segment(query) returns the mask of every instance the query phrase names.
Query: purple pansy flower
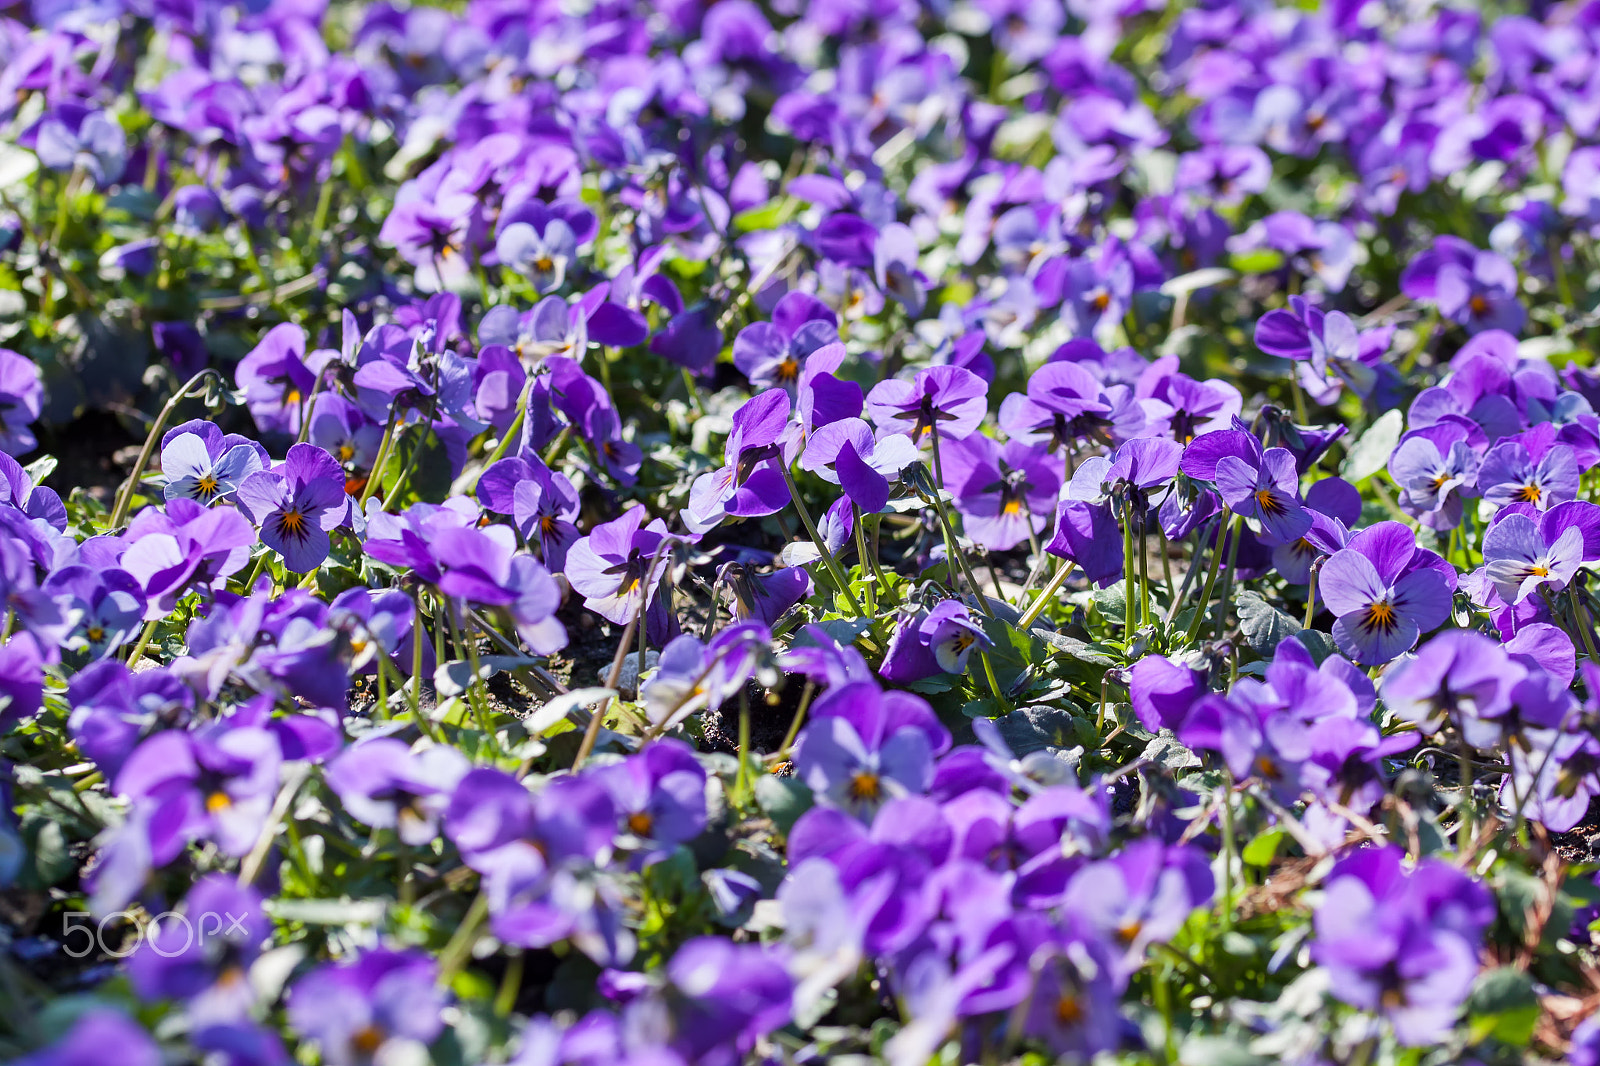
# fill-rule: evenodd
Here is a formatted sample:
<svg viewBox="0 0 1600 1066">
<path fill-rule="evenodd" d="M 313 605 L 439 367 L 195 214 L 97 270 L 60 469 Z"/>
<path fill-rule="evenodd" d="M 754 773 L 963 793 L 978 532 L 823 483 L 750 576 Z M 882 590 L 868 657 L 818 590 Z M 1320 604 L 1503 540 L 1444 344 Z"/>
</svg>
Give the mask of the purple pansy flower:
<svg viewBox="0 0 1600 1066">
<path fill-rule="evenodd" d="M 1485 455 L 1478 471 L 1477 483 L 1479 491 L 1485 501 L 1498 507 L 1513 503 L 1530 503 L 1542 511 L 1576 497 L 1581 473 L 1573 450 L 1569 445 L 1555 444 L 1536 457 L 1521 440 L 1507 440 L 1499 443 Z"/>
<path fill-rule="evenodd" d="M 40 416 L 43 400 L 43 388 L 40 370 L 33 361 L 10 349 L 0 348 L 0 450 L 12 455 L 22 455 L 33 450 L 37 442 L 29 426 Z"/>
<path fill-rule="evenodd" d="M 783 389 L 771 389 L 757 394 L 738 408 L 732 416 L 732 429 L 724 448 L 725 466 L 697 477 L 691 488 L 689 504 L 684 513 L 685 527 L 696 534 L 708 532 L 726 516 L 755 517 L 777 513 L 790 503 L 790 496 L 782 465 L 789 460 L 786 456 L 791 398 Z"/>
<path fill-rule="evenodd" d="M 891 478 L 897 479 L 901 470 L 917 460 L 917 450 L 909 437 L 895 433 L 876 440 L 868 424 L 859 418 L 847 418 L 821 427 L 811 435 L 800 465 L 830 483 L 840 485 L 848 497 L 865 513 L 876 513 L 884 507 L 889 499 Z"/>
<path fill-rule="evenodd" d="M 1438 859 L 1424 859 L 1407 873 L 1401 848 L 1386 846 L 1359 850 L 1339 862 L 1328 875 L 1326 892 L 1315 913 L 1312 957 L 1330 973 L 1332 994 L 1356 1007 L 1385 1015 L 1400 1042 L 1411 1047 L 1441 1041 L 1456 1018 L 1478 972 L 1477 953 L 1483 930 L 1496 914 L 1492 895 L 1469 875 Z"/>
<path fill-rule="evenodd" d="M 447 996 L 437 985 L 437 963 L 423 951 L 375 948 L 345 962 L 324 964 L 299 980 L 288 993 L 288 1021 L 296 1032 L 317 1042 L 328 1066 L 353 1066 L 403 1057 L 426 1056 L 425 1048 L 444 1028 L 442 1012 Z"/>
<path fill-rule="evenodd" d="M 941 442 L 965 439 L 975 433 L 985 414 L 988 383 L 968 369 L 950 365 L 939 365 L 918 370 L 913 380 L 889 379 L 879 382 L 866 396 L 864 408 L 881 433 L 906 433 L 919 447 L 929 434 L 936 433 Z"/>
<path fill-rule="evenodd" d="M 818 794 L 819 800 L 867 818 L 893 796 L 924 793 L 932 781 L 934 757 L 949 747 L 950 736 L 924 700 L 908 693 L 882 690 L 873 682 L 852 682 L 831 689 L 813 704 L 812 719 L 795 742 L 794 759 L 798 775 Z"/>
<path fill-rule="evenodd" d="M 1463 498 L 1474 493 L 1479 474 L 1479 459 L 1460 431 L 1451 434 L 1447 429 L 1442 438 L 1426 431 L 1411 435 L 1402 441 L 1391 456 L 1388 465 L 1390 475 L 1402 492 L 1401 506 L 1428 528 L 1440 531 L 1453 529 L 1462 522 Z"/>
<path fill-rule="evenodd" d="M 993 551 L 1006 551 L 1027 540 L 1030 533 L 1041 534 L 1049 524 L 1061 488 L 1063 461 L 1042 447 L 1014 440 L 1003 445 L 980 432 L 943 446 L 942 458 L 947 488 L 953 493 L 955 509 L 963 516 L 964 532 L 977 543 Z"/>
<path fill-rule="evenodd" d="M 250 474 L 237 488 L 237 503 L 259 529 L 263 543 L 280 553 L 288 570 L 301 574 L 316 569 L 327 557 L 331 544 L 329 533 L 345 521 L 348 509 L 344 474 L 337 461 L 324 450 L 311 444 L 294 444 L 282 466 Z"/>
<path fill-rule="evenodd" d="M 1436 236 L 1433 247 L 1414 258 L 1401 275 L 1401 291 L 1413 299 L 1434 301 L 1443 316 L 1464 325 L 1473 333 L 1489 329 L 1502 329 L 1514 335 L 1520 331 L 1526 319 L 1526 311 L 1518 299 L 1518 277 L 1516 269 L 1507 259 L 1493 252 L 1480 250 L 1460 237 Z"/>
<path fill-rule="evenodd" d="M 807 357 L 820 348 L 838 340 L 837 315 L 815 296 L 796 291 L 785 295 L 773 309 L 771 322 L 755 322 L 741 330 L 733 344 L 734 364 L 756 388 L 780 387 L 792 392 L 796 388 Z"/>
<path fill-rule="evenodd" d="M 258 444 L 236 434 L 225 435 L 213 423 L 197 420 L 172 429 L 162 438 L 161 465 L 165 479 L 164 494 L 166 500 L 181 497 L 195 500 L 208 506 L 218 500 L 232 500 L 239 484 L 247 477 L 269 465 L 264 449 Z"/>
<path fill-rule="evenodd" d="M 1363 665 L 1380 665 L 1413 648 L 1421 634 L 1432 630 L 1449 618 L 1452 584 L 1435 568 L 1415 562 L 1418 551 L 1412 530 L 1396 522 L 1380 522 L 1354 535 L 1345 548 L 1331 555 L 1322 567 L 1318 591 L 1327 607 L 1338 617 L 1333 630 L 1335 641 L 1344 653 Z"/>
<path fill-rule="evenodd" d="M 329 763 L 325 776 L 328 784 L 350 815 L 368 826 L 395 830 L 403 843 L 413 847 L 427 846 L 438 836 L 440 823 L 454 788 L 470 769 L 467 759 L 452 747 L 436 745 L 414 752 L 403 741 L 390 737 L 375 737 L 349 747 Z"/>
<path fill-rule="evenodd" d="M 1585 501 L 1569 501 L 1535 517 L 1521 513 L 1504 514 L 1485 534 L 1482 546 L 1485 576 L 1507 604 L 1517 605 L 1544 586 L 1557 593 L 1563 590 L 1585 561 L 1600 557 L 1600 507 Z"/>
<path fill-rule="evenodd" d="M 307 400 L 315 383 L 315 374 L 305 365 L 306 333 L 300 326 L 285 322 L 268 331 L 257 346 L 239 362 L 235 372 L 236 382 L 245 395 L 245 401 L 257 426 L 264 432 L 291 435 L 298 434 Z"/>
<path fill-rule="evenodd" d="M 647 513 L 643 505 L 635 505 L 618 518 L 595 527 L 588 535 L 578 540 L 568 552 L 566 576 L 573 589 L 585 598 L 585 606 L 614 623 L 624 624 L 646 609 L 654 600 L 669 563 L 666 553 L 668 533 L 664 522 L 657 519 L 646 524 Z"/>
<path fill-rule="evenodd" d="M 484 471 L 477 484 L 477 497 L 486 511 L 511 516 L 518 530 L 530 545 L 537 544 L 541 559 L 554 573 L 565 570 L 567 552 L 579 536 L 576 524 L 580 509 L 579 493 L 566 474 L 550 470 L 535 454 L 525 458 L 514 456 L 499 460 Z"/>
<path fill-rule="evenodd" d="M 1239 430 L 1221 430 L 1199 436 L 1185 449 L 1181 464 L 1184 473 L 1195 480 L 1213 482 L 1229 509 L 1260 525 L 1263 532 L 1280 542 L 1296 541 L 1311 527 L 1311 517 L 1300 502 L 1298 490 L 1299 476 L 1294 457 L 1286 448 L 1263 449 L 1252 434 Z"/>
</svg>

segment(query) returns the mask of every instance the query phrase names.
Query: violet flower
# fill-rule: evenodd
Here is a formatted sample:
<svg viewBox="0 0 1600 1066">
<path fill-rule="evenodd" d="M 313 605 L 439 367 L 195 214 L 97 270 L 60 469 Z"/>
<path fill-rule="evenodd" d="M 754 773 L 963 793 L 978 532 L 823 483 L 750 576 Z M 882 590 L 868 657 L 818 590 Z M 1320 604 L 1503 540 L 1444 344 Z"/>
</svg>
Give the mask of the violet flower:
<svg viewBox="0 0 1600 1066">
<path fill-rule="evenodd" d="M 691 748 L 677 740 L 661 739 L 644 747 L 639 753 L 599 771 L 600 780 L 612 797 L 623 832 L 631 839 L 645 864 L 665 858 L 676 846 L 690 842 L 705 829 L 707 822 L 706 786 L 707 776 Z"/>
<path fill-rule="evenodd" d="M 915 613 L 896 628 L 878 672 L 884 680 L 899 683 L 910 682 L 934 676 L 940 673 L 964 674 L 972 651 L 991 647 L 992 643 L 969 608 L 958 599 L 943 600 L 932 611 Z"/>
<path fill-rule="evenodd" d="M 257 426 L 264 432 L 291 436 L 298 434 L 307 400 L 315 383 L 315 376 L 305 363 L 306 337 L 303 328 L 292 323 L 282 323 L 268 331 L 257 346 L 240 361 L 235 371 L 235 380 L 245 395 L 246 404 Z"/>
<path fill-rule="evenodd" d="M 872 682 L 850 683 L 829 690 L 813 704 L 810 721 L 795 742 L 794 757 L 797 773 L 818 796 L 820 801 L 844 809 L 865 819 L 892 797 L 924 793 L 933 779 L 933 757 L 948 748 L 951 738 L 925 701 L 908 693 L 880 690 Z"/>
<path fill-rule="evenodd" d="M 1122 576 L 1124 557 L 1119 519 L 1108 505 L 1068 499 L 1059 504 L 1056 515 L 1056 530 L 1051 540 L 1044 546 L 1047 552 L 1075 563 L 1089 581 L 1103 588 Z"/>
<path fill-rule="evenodd" d="M 781 389 L 768 389 L 742 404 L 732 415 L 732 428 L 724 448 L 725 465 L 698 477 L 691 486 L 689 503 L 684 512 L 685 527 L 697 535 L 710 531 L 727 516 L 756 517 L 777 513 L 791 502 L 782 464 L 789 461 L 787 445 L 791 404 L 790 394 Z"/>
<path fill-rule="evenodd" d="M 530 221 L 516 221 L 502 228 L 496 239 L 495 251 L 504 267 L 527 278 L 537 293 L 544 294 L 560 288 L 564 281 L 569 263 L 574 259 L 578 240 L 565 219 L 551 215 L 540 227 Z"/>
<path fill-rule="evenodd" d="M 183 920 L 153 923 L 147 937 L 126 964 L 134 989 L 145 998 L 186 1000 L 185 1012 L 194 1025 L 209 1025 L 244 1020 L 257 997 L 247 974 L 271 936 L 271 923 L 263 911 L 261 895 L 228 875 L 214 872 L 197 880 L 184 899 Z"/>
<path fill-rule="evenodd" d="M 179 498 L 194 499 L 207 507 L 218 500 L 232 500 L 239 484 L 248 476 L 266 467 L 269 462 L 261 445 L 234 434 L 224 435 L 213 423 L 196 420 L 170 430 L 163 438 L 161 449 L 161 468 L 165 478 L 164 495 L 166 499 Z"/>
<path fill-rule="evenodd" d="M 353 1066 L 405 1057 L 425 1056 L 425 1049 L 444 1029 L 442 1014 L 447 994 L 437 987 L 437 963 L 423 951 L 374 948 L 344 962 L 324 964 L 296 982 L 289 993 L 287 1012 L 290 1026 L 303 1037 L 317 1041 L 323 1058 L 330 1066 Z"/>
<path fill-rule="evenodd" d="M 1003 445 L 980 432 L 941 447 L 946 486 L 954 497 L 954 507 L 963 517 L 964 532 L 975 542 L 993 551 L 1006 551 L 1027 540 L 1030 534 L 1041 534 L 1050 523 L 1062 482 L 1063 461 L 1042 447 L 1013 440 Z"/>
<path fill-rule="evenodd" d="M 1293 455 L 1282 447 L 1263 450 L 1253 435 L 1241 430 L 1220 430 L 1197 437 L 1185 450 L 1180 467 L 1191 479 L 1213 482 L 1229 509 L 1260 526 L 1263 532 L 1281 542 L 1293 542 L 1305 534 L 1313 522 L 1298 498 L 1299 475 Z"/>
<path fill-rule="evenodd" d="M 1447 454 L 1441 454 L 1441 445 L 1429 435 L 1419 433 L 1403 439 L 1389 459 L 1388 468 L 1391 477 L 1402 491 L 1401 506 L 1427 528 L 1446 532 L 1460 524 L 1463 512 L 1463 498 L 1474 494 L 1479 474 L 1479 459 L 1466 440 L 1456 435 L 1446 446 Z"/>
<path fill-rule="evenodd" d="M 1523 441 L 1507 440 L 1499 443 L 1485 455 L 1478 472 L 1477 485 L 1483 500 L 1498 507 L 1513 503 L 1531 503 L 1541 511 L 1576 497 L 1581 473 L 1573 449 L 1565 444 L 1554 444 L 1538 456 L 1533 456 Z"/>
<path fill-rule="evenodd" d="M 734 365 L 747 376 L 754 388 L 780 387 L 792 392 L 796 388 L 807 357 L 820 348 L 837 340 L 837 315 L 814 296 L 794 290 L 786 294 L 773 309 L 771 322 L 755 322 L 741 330 L 733 343 Z"/>
<path fill-rule="evenodd" d="M 43 399 L 43 388 L 40 370 L 33 361 L 10 349 L 0 348 L 0 450 L 12 455 L 23 455 L 33 450 L 38 442 L 29 427 L 41 414 Z"/>
<path fill-rule="evenodd" d="M 1514 335 L 1520 331 L 1526 319 L 1526 311 L 1516 296 L 1519 288 L 1516 267 L 1496 253 L 1478 249 L 1469 242 L 1455 236 L 1437 236 L 1431 249 L 1420 254 L 1405 268 L 1400 278 L 1402 292 L 1410 298 L 1433 301 L 1443 316 L 1461 324 L 1474 333 L 1489 329 L 1502 329 Z"/>
<path fill-rule="evenodd" d="M 162 1066 L 166 1060 L 161 1050 L 144 1029 L 116 1010 L 104 1007 L 97 1007 L 82 1014 L 65 1037 L 42 1051 L 15 1060 L 11 1066 L 101 1066 L 106 1060 L 106 1049 L 115 1048 L 119 1066 Z"/>
<path fill-rule="evenodd" d="M 580 536 L 575 522 L 580 510 L 578 491 L 566 475 L 550 469 L 534 454 L 530 458 L 510 457 L 499 460 L 484 471 L 477 484 L 477 497 L 486 511 L 510 516 L 525 540 L 538 546 L 539 554 L 546 566 L 556 573 L 565 570 L 567 552 Z"/>
<path fill-rule="evenodd" d="M 1543 587 L 1556 594 L 1563 590 L 1585 561 L 1600 556 L 1600 507 L 1585 501 L 1569 501 L 1535 518 L 1519 513 L 1505 515 L 1487 530 L 1482 545 L 1485 575 L 1505 602 L 1515 606 Z"/>
<path fill-rule="evenodd" d="M 348 508 L 344 474 L 337 461 L 320 447 L 304 443 L 292 445 L 284 463 L 276 469 L 257 471 L 243 480 L 236 491 L 239 506 L 259 529 L 263 543 L 280 553 L 288 570 L 302 574 L 314 570 L 327 558 L 331 545 L 329 533 L 344 522 Z"/>
<path fill-rule="evenodd" d="M 848 418 L 824 426 L 812 433 L 800 462 L 802 468 L 813 472 L 829 483 L 840 485 L 848 497 L 865 513 L 878 513 L 888 503 L 891 477 L 897 479 L 901 470 L 917 460 L 916 448 L 909 437 L 893 434 L 876 440 L 870 427 L 860 418 Z"/>
<path fill-rule="evenodd" d="M 815 581 L 803 566 L 784 567 L 767 574 L 757 573 L 753 568 L 737 562 L 729 562 L 717 568 L 717 581 L 728 589 L 732 596 L 734 616 L 741 622 L 755 620 L 767 626 L 776 626 L 780 619 L 794 606 L 812 595 Z"/>
<path fill-rule="evenodd" d="M 440 823 L 456 785 L 470 769 L 467 759 L 452 747 L 436 745 L 414 752 L 403 741 L 390 737 L 374 737 L 349 747 L 327 765 L 326 781 L 348 813 L 359 821 L 376 829 L 394 829 L 402 843 L 415 848 L 427 846 L 438 836 Z"/>
<path fill-rule="evenodd" d="M 1356 534 L 1345 548 L 1333 554 L 1322 566 L 1317 593 L 1338 618 L 1332 631 L 1336 642 L 1344 653 L 1363 665 L 1381 665 L 1413 647 L 1421 634 L 1440 626 L 1449 617 L 1452 585 L 1437 569 L 1414 562 L 1417 550 L 1413 531 L 1397 522 L 1380 522 Z"/>
<path fill-rule="evenodd" d="M 865 410 L 881 433 L 906 433 L 919 448 L 927 435 L 936 433 L 941 443 L 965 439 L 976 433 L 986 413 L 987 382 L 969 370 L 951 365 L 939 365 L 918 370 L 912 380 L 888 379 L 879 382 L 865 397 Z"/>
<path fill-rule="evenodd" d="M 624 624 L 643 612 L 656 598 L 661 581 L 667 570 L 666 541 L 669 535 L 665 523 L 657 519 L 646 524 L 647 513 L 643 505 L 635 505 L 618 518 L 595 527 L 588 535 L 578 540 L 568 552 L 566 577 L 572 588 L 585 598 L 585 606 L 616 624 Z"/>
<path fill-rule="evenodd" d="M 1333 995 L 1356 1007 L 1386 1016 L 1402 1045 L 1417 1046 L 1441 1041 L 1456 1018 L 1478 972 L 1477 953 L 1484 928 L 1494 918 L 1495 906 L 1490 892 L 1465 873 L 1438 859 L 1423 859 L 1410 873 L 1403 869 L 1403 852 L 1392 846 L 1362 849 L 1341 860 L 1328 875 L 1325 894 L 1315 913 L 1312 958 L 1329 973 Z"/>
</svg>

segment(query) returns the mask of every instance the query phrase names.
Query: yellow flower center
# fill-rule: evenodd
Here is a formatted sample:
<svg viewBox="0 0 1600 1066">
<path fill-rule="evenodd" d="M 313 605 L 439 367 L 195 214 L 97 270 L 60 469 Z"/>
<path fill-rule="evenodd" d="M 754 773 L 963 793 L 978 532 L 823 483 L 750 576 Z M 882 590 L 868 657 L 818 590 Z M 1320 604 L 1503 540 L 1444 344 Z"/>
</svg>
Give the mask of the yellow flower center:
<svg viewBox="0 0 1600 1066">
<path fill-rule="evenodd" d="M 1074 1025 L 1081 1021 L 1084 1015 L 1083 1009 L 1079 999 L 1075 996 L 1068 994 L 1060 997 L 1057 1001 L 1055 1008 L 1057 1020 L 1063 1025 Z"/>
<path fill-rule="evenodd" d="M 1375 631 L 1380 630 L 1386 633 L 1392 633 L 1398 626 L 1398 615 L 1392 604 L 1387 601 L 1382 601 L 1368 605 L 1360 624 L 1369 631 Z"/>
<path fill-rule="evenodd" d="M 307 524 L 304 514 L 296 509 L 290 509 L 283 512 L 280 519 L 280 528 L 283 534 L 300 538 L 306 532 Z"/>
<path fill-rule="evenodd" d="M 206 800 L 207 812 L 216 813 L 229 809 L 232 805 L 232 800 L 226 793 L 220 790 L 216 790 L 209 794 Z"/>
<path fill-rule="evenodd" d="M 1286 513 L 1287 508 L 1275 490 L 1271 489 L 1259 489 L 1254 495 L 1259 508 L 1265 515 L 1276 515 Z"/>
<path fill-rule="evenodd" d="M 1542 497 L 1542 489 L 1536 484 L 1530 482 L 1517 490 L 1513 497 L 1513 501 L 1520 502 L 1538 503 Z"/>
<path fill-rule="evenodd" d="M 653 832 L 653 817 L 647 812 L 640 811 L 630 815 L 626 822 L 629 832 L 640 837 L 647 837 Z"/>
<path fill-rule="evenodd" d="M 199 494 L 203 497 L 209 497 L 217 493 L 219 486 L 217 479 L 209 473 L 198 479 L 197 486 Z"/>
<path fill-rule="evenodd" d="M 881 781 L 878 775 L 870 771 L 862 770 L 857 772 L 852 776 L 849 788 L 849 794 L 851 798 L 860 801 L 869 801 L 878 799 L 882 793 Z"/>
</svg>

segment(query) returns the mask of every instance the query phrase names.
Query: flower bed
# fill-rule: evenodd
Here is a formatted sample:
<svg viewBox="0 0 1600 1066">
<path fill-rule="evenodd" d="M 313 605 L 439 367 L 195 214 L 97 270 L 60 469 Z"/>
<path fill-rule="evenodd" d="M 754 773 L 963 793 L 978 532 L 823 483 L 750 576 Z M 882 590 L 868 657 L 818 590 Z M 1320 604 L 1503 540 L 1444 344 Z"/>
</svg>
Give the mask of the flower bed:
<svg viewBox="0 0 1600 1066">
<path fill-rule="evenodd" d="M 603 3 L 38 3 L 0 15 L 0 906 L 0 1060 L 44 1064 L 517 1064 L 943 1063 L 1422 1064 L 1600 1060 L 1599 866 L 1600 658 L 1597 645 L 1600 283 L 1600 21 L 1593 6 L 1163 5 L 1015 0 Z"/>
</svg>

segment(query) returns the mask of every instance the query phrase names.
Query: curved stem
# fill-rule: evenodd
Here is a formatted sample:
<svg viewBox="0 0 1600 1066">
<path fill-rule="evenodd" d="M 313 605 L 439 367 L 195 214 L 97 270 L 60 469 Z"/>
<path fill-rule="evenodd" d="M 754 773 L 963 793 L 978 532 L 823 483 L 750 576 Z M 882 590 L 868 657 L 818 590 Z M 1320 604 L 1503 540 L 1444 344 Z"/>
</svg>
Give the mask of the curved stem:
<svg viewBox="0 0 1600 1066">
<path fill-rule="evenodd" d="M 1017 628 L 1022 631 L 1026 631 L 1040 615 L 1064 584 L 1074 569 L 1074 563 L 1069 560 L 1062 565 L 1050 582 L 1038 595 L 1018 621 Z"/>
<path fill-rule="evenodd" d="M 364 508 L 366 502 L 376 491 L 381 481 L 383 471 L 388 461 L 400 414 L 397 406 L 391 409 L 390 415 L 374 461 L 371 473 L 360 497 L 357 502 L 360 507 Z"/>
<path fill-rule="evenodd" d="M 1218 530 L 1206 579 L 1203 588 L 1200 600 L 1186 635 L 1186 643 L 1192 644 L 1196 639 L 1203 622 L 1207 605 L 1214 587 L 1221 560 L 1223 547 L 1229 523 L 1228 519 L 1229 513 L 1224 509 L 1218 520 Z"/>
<path fill-rule="evenodd" d="M 163 406 L 151 428 L 133 468 L 119 493 L 109 528 L 115 530 L 126 521 L 134 493 L 152 453 L 156 442 L 179 403 L 192 395 L 192 389 L 203 380 L 218 373 L 213 369 L 207 368 L 190 378 Z"/>
<path fill-rule="evenodd" d="M 778 466 L 785 480 L 795 506 L 804 526 L 818 550 L 822 560 L 856 617 L 866 617 L 866 613 L 856 600 L 847 579 L 826 545 L 802 500 L 792 473 L 785 462 L 779 462 Z"/>
</svg>

